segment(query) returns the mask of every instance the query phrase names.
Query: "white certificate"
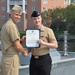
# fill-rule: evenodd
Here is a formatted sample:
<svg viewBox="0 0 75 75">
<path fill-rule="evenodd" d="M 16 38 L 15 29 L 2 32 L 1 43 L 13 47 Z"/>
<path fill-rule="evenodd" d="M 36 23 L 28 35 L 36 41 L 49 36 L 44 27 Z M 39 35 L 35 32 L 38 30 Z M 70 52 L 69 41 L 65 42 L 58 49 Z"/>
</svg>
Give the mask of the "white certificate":
<svg viewBox="0 0 75 75">
<path fill-rule="evenodd" d="M 36 48 L 40 47 L 39 43 L 36 41 L 40 39 L 40 30 L 38 29 L 27 29 L 26 32 L 26 47 L 29 48 Z"/>
</svg>

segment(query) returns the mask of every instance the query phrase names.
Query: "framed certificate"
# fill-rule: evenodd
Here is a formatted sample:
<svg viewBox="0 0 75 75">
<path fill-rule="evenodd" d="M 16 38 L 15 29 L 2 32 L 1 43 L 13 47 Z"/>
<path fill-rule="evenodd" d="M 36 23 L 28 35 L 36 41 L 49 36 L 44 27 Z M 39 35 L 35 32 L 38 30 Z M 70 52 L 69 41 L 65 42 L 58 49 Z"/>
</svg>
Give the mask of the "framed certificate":
<svg viewBox="0 0 75 75">
<path fill-rule="evenodd" d="M 38 29 L 26 29 L 26 47 L 29 48 L 39 48 L 40 46 L 38 42 L 36 41 L 40 39 L 40 30 Z"/>
</svg>

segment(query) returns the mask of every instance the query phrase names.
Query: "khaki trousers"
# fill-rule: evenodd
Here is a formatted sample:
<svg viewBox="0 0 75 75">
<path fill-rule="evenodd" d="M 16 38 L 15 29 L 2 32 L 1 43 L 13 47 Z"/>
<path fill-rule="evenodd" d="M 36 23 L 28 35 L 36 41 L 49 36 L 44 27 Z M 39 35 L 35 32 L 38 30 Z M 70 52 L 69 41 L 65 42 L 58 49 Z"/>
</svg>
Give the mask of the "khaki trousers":
<svg viewBox="0 0 75 75">
<path fill-rule="evenodd" d="M 17 55 L 9 56 L 11 55 L 3 55 L 2 58 L 1 67 L 1 71 L 2 75 L 19 75 L 19 56 Z"/>
</svg>

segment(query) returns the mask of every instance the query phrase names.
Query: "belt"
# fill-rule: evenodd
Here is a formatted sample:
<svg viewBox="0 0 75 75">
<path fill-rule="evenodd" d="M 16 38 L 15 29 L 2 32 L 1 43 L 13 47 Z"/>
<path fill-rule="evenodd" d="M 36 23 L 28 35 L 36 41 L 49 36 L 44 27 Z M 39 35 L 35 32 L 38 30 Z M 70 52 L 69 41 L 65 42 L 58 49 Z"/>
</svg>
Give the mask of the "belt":
<svg viewBox="0 0 75 75">
<path fill-rule="evenodd" d="M 49 52 L 48 54 L 39 56 L 37 55 L 32 55 L 32 59 L 33 58 L 37 59 L 45 57 L 49 55 Z"/>
</svg>

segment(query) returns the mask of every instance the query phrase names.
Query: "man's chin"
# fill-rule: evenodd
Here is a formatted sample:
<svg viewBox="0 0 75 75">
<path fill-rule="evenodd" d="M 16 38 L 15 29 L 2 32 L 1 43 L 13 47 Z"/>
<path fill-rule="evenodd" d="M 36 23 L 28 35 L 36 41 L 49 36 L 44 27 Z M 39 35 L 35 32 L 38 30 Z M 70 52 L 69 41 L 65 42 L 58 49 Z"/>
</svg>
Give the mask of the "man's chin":
<svg viewBox="0 0 75 75">
<path fill-rule="evenodd" d="M 15 24 L 16 24 L 20 21 L 16 21 Z"/>
<path fill-rule="evenodd" d="M 18 20 L 15 22 L 18 23 L 20 21 Z"/>
<path fill-rule="evenodd" d="M 38 26 L 41 24 L 36 24 Z"/>
</svg>

